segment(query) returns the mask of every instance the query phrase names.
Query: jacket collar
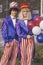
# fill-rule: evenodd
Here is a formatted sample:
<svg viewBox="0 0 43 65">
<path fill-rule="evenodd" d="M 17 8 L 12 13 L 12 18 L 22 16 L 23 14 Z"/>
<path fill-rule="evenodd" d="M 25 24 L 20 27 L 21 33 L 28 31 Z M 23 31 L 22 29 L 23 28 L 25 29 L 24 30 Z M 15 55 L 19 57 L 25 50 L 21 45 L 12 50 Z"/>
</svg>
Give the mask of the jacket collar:
<svg viewBox="0 0 43 65">
<path fill-rule="evenodd" d="M 14 27 L 11 17 L 9 15 L 8 19 L 7 19 L 9 24 L 14 28 Z M 16 17 L 16 22 L 17 24 L 17 20 L 18 20 Z"/>
<path fill-rule="evenodd" d="M 21 26 L 23 26 L 27 27 L 23 19 L 22 21 L 21 19 L 20 24 L 21 22 Z"/>
</svg>

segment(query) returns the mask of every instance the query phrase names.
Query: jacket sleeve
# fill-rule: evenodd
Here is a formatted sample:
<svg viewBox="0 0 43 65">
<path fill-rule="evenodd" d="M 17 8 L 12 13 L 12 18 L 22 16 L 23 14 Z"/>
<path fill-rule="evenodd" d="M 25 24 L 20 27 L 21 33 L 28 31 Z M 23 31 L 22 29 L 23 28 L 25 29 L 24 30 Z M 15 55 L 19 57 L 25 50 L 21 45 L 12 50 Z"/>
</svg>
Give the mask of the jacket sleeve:
<svg viewBox="0 0 43 65">
<path fill-rule="evenodd" d="M 22 33 L 21 32 L 20 26 L 18 22 L 16 25 L 16 27 L 17 35 L 22 38 L 23 36 L 24 38 L 28 35 L 25 34 L 25 35 Z"/>
<path fill-rule="evenodd" d="M 8 41 L 8 37 L 7 30 L 7 23 L 5 18 L 2 24 L 2 35 L 5 43 L 9 42 Z"/>
</svg>

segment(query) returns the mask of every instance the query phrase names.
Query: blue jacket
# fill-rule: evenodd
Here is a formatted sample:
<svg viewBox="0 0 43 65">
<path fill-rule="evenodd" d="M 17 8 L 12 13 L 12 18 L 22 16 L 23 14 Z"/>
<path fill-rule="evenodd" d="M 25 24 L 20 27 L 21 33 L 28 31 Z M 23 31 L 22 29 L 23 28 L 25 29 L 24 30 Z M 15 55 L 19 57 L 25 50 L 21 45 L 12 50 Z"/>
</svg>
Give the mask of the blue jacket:
<svg viewBox="0 0 43 65">
<path fill-rule="evenodd" d="M 25 38 L 26 37 L 28 32 L 28 28 L 27 27 L 23 21 L 24 20 L 19 20 L 17 24 L 16 23 L 16 27 L 17 35 L 22 38 L 22 37 Z"/>
<path fill-rule="evenodd" d="M 16 23 L 16 27 L 17 35 L 18 35 L 20 40 L 22 39 L 20 38 L 26 38 L 28 34 L 31 35 L 32 35 L 32 31 L 28 29 L 24 22 L 24 20 L 18 20 L 17 25 Z"/>
<path fill-rule="evenodd" d="M 5 43 L 10 42 L 14 39 L 18 40 L 18 36 L 16 32 L 16 26 L 15 29 L 11 18 L 10 16 L 8 17 L 3 20 L 2 27 L 2 35 L 5 42 Z M 16 19 L 16 24 L 18 20 L 19 19 Z"/>
</svg>

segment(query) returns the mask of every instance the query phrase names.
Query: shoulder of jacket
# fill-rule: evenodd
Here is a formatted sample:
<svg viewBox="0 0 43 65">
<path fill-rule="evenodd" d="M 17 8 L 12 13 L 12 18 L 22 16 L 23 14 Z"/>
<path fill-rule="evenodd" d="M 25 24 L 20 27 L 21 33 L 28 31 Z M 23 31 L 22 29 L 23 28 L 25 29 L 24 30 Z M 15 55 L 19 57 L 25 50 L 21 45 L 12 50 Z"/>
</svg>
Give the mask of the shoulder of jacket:
<svg viewBox="0 0 43 65">
<path fill-rule="evenodd" d="M 6 23 L 7 25 L 9 18 L 10 17 L 7 17 L 3 19 L 3 23 Z"/>
<path fill-rule="evenodd" d="M 22 20 L 18 20 L 18 23 L 22 23 L 24 21 Z"/>
</svg>

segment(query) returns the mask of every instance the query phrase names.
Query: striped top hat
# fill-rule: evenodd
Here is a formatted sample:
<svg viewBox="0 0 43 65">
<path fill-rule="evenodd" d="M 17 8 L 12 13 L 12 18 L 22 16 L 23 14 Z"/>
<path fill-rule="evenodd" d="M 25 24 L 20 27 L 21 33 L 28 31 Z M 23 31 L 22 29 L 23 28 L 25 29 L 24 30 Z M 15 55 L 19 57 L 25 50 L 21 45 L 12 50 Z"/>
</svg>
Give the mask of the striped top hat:
<svg viewBox="0 0 43 65">
<path fill-rule="evenodd" d="M 16 2 L 12 2 L 9 4 L 9 8 L 18 8 L 18 3 Z"/>
</svg>

